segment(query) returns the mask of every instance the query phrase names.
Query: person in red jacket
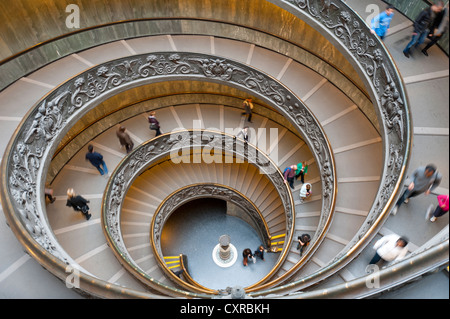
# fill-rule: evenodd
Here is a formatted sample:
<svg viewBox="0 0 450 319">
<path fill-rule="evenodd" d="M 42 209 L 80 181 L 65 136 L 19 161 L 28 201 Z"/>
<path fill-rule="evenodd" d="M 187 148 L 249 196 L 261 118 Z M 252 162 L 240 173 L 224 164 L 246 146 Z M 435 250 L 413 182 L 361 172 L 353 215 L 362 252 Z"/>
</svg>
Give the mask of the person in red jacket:
<svg viewBox="0 0 450 319">
<path fill-rule="evenodd" d="M 439 195 L 437 196 L 438 204 L 433 213 L 433 205 L 430 205 L 430 206 L 427 211 L 426 215 L 426 219 L 432 221 L 430 222 L 435 222 L 437 218 L 442 216 L 448 212 L 449 210 L 449 195 Z"/>
</svg>

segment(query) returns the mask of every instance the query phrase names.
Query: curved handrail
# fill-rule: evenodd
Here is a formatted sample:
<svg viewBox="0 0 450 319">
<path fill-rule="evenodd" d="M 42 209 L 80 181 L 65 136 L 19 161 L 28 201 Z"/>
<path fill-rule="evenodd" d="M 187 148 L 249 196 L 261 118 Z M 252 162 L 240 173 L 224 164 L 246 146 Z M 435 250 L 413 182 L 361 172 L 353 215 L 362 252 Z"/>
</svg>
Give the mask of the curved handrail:
<svg viewBox="0 0 450 319">
<path fill-rule="evenodd" d="M 127 191 L 135 179 L 144 171 L 158 160 L 174 154 L 178 158 L 178 152 L 188 150 L 191 155 L 191 149 L 202 149 L 213 150 L 222 154 L 231 154 L 249 162 L 257 167 L 261 174 L 265 174 L 274 186 L 280 196 L 285 212 L 286 233 L 291 237 L 294 231 L 295 221 L 293 217 L 295 206 L 289 186 L 284 181 L 283 174 L 270 158 L 252 145 L 225 133 L 207 130 L 183 130 L 164 134 L 150 140 L 133 149 L 118 165 L 112 174 L 105 191 L 102 202 L 102 228 L 110 246 L 116 256 L 122 264 L 127 264 L 127 269 L 141 281 L 156 289 L 161 289 L 158 282 L 144 273 L 129 254 L 123 240 L 120 223 L 121 217 L 121 210 Z M 177 279 L 166 267 L 161 257 L 161 251 L 159 245 L 159 235 L 168 214 L 157 214 L 164 203 L 162 203 L 156 211 L 151 224 L 151 245 L 159 264 L 168 276 L 185 288 L 195 292 L 199 292 L 197 288 Z M 280 268 L 288 252 L 285 245 L 284 249 L 274 267 L 263 280 L 269 277 Z M 210 293 L 216 294 L 218 292 L 210 289 Z M 204 294 L 209 291 L 199 291 Z"/>
<path fill-rule="evenodd" d="M 314 26 L 328 38 L 333 38 L 337 46 L 348 55 L 349 59 L 361 73 L 362 79 L 367 83 L 370 93 L 373 97 L 374 105 L 381 123 L 384 151 L 384 164 L 382 172 L 381 186 L 364 224 L 346 247 L 327 265 L 313 274 L 270 290 L 287 292 L 301 289 L 313 284 L 340 270 L 356 256 L 376 233 L 388 216 L 405 178 L 412 144 L 412 122 L 403 80 L 394 61 L 382 42 L 377 36 L 371 34 L 370 30 L 361 17 L 348 6 L 345 2 L 339 1 L 318 3 L 317 1 L 303 0 L 268 0 L 310 23 Z M 252 296 L 259 296 L 267 294 L 269 290 L 249 294 Z"/>
<path fill-rule="evenodd" d="M 205 290 L 209 289 L 201 285 L 192 278 L 188 270 L 187 261 L 187 256 L 182 254 L 180 254 L 180 263 L 183 275 L 185 277 L 186 281 L 192 285 L 204 290 Z"/>
<path fill-rule="evenodd" d="M 52 154 L 68 129 L 77 119 L 104 100 L 117 93 L 128 89 L 153 82 L 186 79 L 191 79 L 215 82 L 235 87 L 261 99 L 287 117 L 302 135 L 315 156 L 321 174 L 323 196 L 321 218 L 322 222 L 332 216 L 330 209 L 335 200 L 335 175 L 332 152 L 325 134 L 318 121 L 309 111 L 303 102 L 275 79 L 253 68 L 234 61 L 200 53 L 170 52 L 161 52 L 153 54 L 133 56 L 110 61 L 87 70 L 58 86 L 37 103 L 22 120 L 6 149 L 1 168 L 1 196 L 5 214 L 9 224 L 14 224 L 18 227 L 11 227 L 17 237 L 26 237 L 26 243 L 35 242 L 25 249 L 46 251 L 66 263 L 75 263 L 59 244 L 46 219 L 43 193 L 46 174 Z M 49 266 L 48 271 L 60 271 Z M 291 231 L 289 242 L 293 235 Z M 179 291 L 184 296 L 185 292 Z"/>
<path fill-rule="evenodd" d="M 216 183 L 197 183 L 184 186 L 170 194 L 163 200 L 154 213 L 151 224 L 151 233 L 152 241 L 156 243 L 157 249 L 155 252 L 161 256 L 162 252 L 160 240 L 162 230 L 162 226 L 172 213 L 181 206 L 196 199 L 207 198 L 217 198 L 234 203 L 245 211 L 257 225 L 262 234 L 263 242 L 267 244 L 271 236 L 269 227 L 258 207 L 245 195 L 229 186 Z M 154 227 L 157 219 L 161 225 L 158 227 Z"/>
<path fill-rule="evenodd" d="M 258 215 L 259 227 L 265 230 L 258 229 L 263 232 L 263 237 L 270 238 L 270 232 L 267 223 L 259 210 L 253 202 L 240 192 L 225 185 L 206 183 L 197 183 L 199 184 L 188 185 L 174 192 L 165 198 L 158 207 L 153 215 L 150 228 L 150 238 L 152 250 L 164 272 L 168 276 L 174 281 L 181 285 L 180 279 L 173 274 L 164 262 L 161 256 L 163 256 L 161 244 L 161 237 L 163 226 L 173 212 L 183 205 L 191 201 L 202 198 L 217 198 L 234 203 L 242 208 L 249 216 Z M 211 293 L 217 294 L 218 291 L 207 288 L 199 284 L 188 274 L 188 283 Z M 280 260 L 275 267 L 283 262 Z"/>
</svg>

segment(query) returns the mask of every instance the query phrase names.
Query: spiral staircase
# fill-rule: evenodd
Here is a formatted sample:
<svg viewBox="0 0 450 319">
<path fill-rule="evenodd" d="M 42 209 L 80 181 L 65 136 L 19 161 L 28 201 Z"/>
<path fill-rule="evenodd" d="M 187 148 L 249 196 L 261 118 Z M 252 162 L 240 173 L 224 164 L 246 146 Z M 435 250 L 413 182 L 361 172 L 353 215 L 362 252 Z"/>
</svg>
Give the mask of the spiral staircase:
<svg viewBox="0 0 450 319">
<path fill-rule="evenodd" d="M 384 45 L 368 33 L 368 41 L 354 49 L 346 40 L 364 28 L 366 2 L 385 7 L 382 1 L 335 1 L 250 1 L 245 4 L 196 1 L 188 11 L 184 0 L 174 6 L 156 0 L 151 14 L 143 10 L 142 19 L 120 18 L 107 21 L 128 20 L 117 24 L 92 23 L 98 27 L 87 30 L 83 48 L 64 47 L 64 54 L 42 56 L 52 45 L 62 50 L 64 37 L 4 60 L 0 112 L 2 127 L 2 215 L 0 287 L 1 298 L 68 298 L 89 297 L 112 298 L 229 298 L 231 286 L 215 289 L 184 280 L 172 275 L 152 235 L 157 217 L 174 194 L 193 185 L 223 186 L 248 201 L 258 212 L 268 240 L 260 239 L 269 248 L 271 237 L 284 239 L 279 252 L 273 252 L 273 268 L 245 288 L 247 298 L 396 298 L 406 283 L 434 282 L 422 297 L 430 297 L 429 289 L 439 298 L 449 285 L 444 269 L 448 263 L 448 214 L 431 225 L 422 218 L 427 207 L 435 202 L 434 196 L 416 198 L 395 216 L 388 215 L 408 176 L 419 165 L 435 163 L 444 177 L 435 194 L 448 193 L 448 56 L 435 46 L 427 58 L 418 54 L 408 61 L 401 52 L 409 36 L 410 21 L 398 13 Z M 184 157 L 187 163 L 174 163 L 165 146 L 178 141 L 182 130 L 201 136 L 198 147 L 218 139 L 253 150 L 278 170 L 273 175 L 260 173 L 260 163 L 247 154 L 228 149 L 215 152 L 211 163 L 204 160 L 192 163 L 196 148 Z M 393 232 L 410 238 L 408 259 L 381 269 L 381 287 L 368 287 L 367 282 L 374 279 L 365 269 L 373 253 L 372 245 L 380 237 Z M 312 184 L 313 197 L 302 203 L 299 198 L 300 182 L 296 181 L 294 190 L 279 182 L 285 167 L 305 161 L 310 165 L 304 180 Z M 89 222 L 66 206 L 66 189 L 72 188 L 89 200 L 92 216 Z M 103 177 L 84 159 L 88 143 L 103 155 L 111 175 Z M 136 147 L 129 155 L 118 143 L 116 129 L 125 125 Z M 300 256 L 294 238 L 308 232 L 313 240 L 304 255 Z M 164 134 L 157 138 L 148 126 L 147 116 L 155 110 Z M 241 101 L 250 96 L 254 99 L 253 123 L 246 123 Z M 240 138 L 232 138 L 246 124 L 255 138 L 246 146 Z M 43 184 L 51 185 L 57 200 L 53 203 L 44 202 Z M 400 104 L 400 121 L 394 122 L 386 101 Z M 65 288 L 75 269 L 81 273 L 79 286 Z M 268 26 L 273 10 L 280 15 L 275 29 Z M 85 35 L 75 33 L 67 35 L 68 42 Z M 36 62 L 31 68 L 25 59 Z M 120 178 L 130 171 L 129 179 Z M 237 238 L 238 249 L 244 248 Z M 228 156 L 235 161 L 222 161 Z"/>
</svg>

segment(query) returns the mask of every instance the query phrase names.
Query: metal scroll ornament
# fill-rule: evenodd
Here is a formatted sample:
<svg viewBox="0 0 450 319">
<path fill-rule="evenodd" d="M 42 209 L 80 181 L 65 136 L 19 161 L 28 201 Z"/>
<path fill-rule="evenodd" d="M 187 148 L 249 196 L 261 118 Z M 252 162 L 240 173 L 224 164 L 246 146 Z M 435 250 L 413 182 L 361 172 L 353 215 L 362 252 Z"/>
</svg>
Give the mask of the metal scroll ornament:
<svg viewBox="0 0 450 319">
<path fill-rule="evenodd" d="M 205 198 L 214 198 L 221 199 L 225 201 L 233 203 L 240 207 L 252 220 L 258 229 L 258 232 L 263 236 L 263 242 L 268 242 L 270 237 L 268 230 L 263 221 L 263 217 L 254 204 L 247 198 L 235 190 L 223 185 L 213 184 L 194 184 L 196 185 L 191 185 L 175 192 L 168 197 L 157 210 L 153 218 L 153 230 L 150 234 L 157 253 L 162 257 L 161 240 L 162 229 L 165 223 L 173 212 L 180 207 L 188 202 L 198 199 Z"/>
<path fill-rule="evenodd" d="M 68 256 L 58 245 L 46 221 L 42 193 L 47 169 L 54 151 L 70 127 L 83 115 L 102 101 L 121 91 L 156 81 L 177 80 L 199 80 L 216 82 L 236 87 L 261 98 L 291 119 L 305 138 L 306 143 L 310 145 L 317 159 L 317 163 L 322 174 L 323 186 L 323 213 L 328 214 L 331 208 L 335 179 L 331 151 L 320 126 L 301 101 L 286 88 L 269 76 L 237 62 L 204 54 L 162 52 L 149 55 L 138 55 L 114 60 L 92 68 L 69 80 L 48 94 L 44 100 L 40 101 L 23 121 L 8 147 L 9 153 L 3 158 L 5 195 L 7 202 L 12 201 L 8 207 L 13 207 L 12 215 L 17 216 L 30 235 L 45 249 L 53 255 L 63 260 Z M 143 160 L 152 153 L 152 148 L 145 152 L 136 161 Z M 153 145 L 155 149 L 162 145 Z"/>
<path fill-rule="evenodd" d="M 184 149 L 209 149 L 219 150 L 225 154 L 232 154 L 258 167 L 261 174 L 265 174 L 275 187 L 283 204 L 286 221 L 286 234 L 291 234 L 294 227 L 293 213 L 294 209 L 294 204 L 288 188 L 279 169 L 264 155 L 257 150 L 240 140 L 218 132 L 202 130 L 204 131 L 182 131 L 169 133 L 158 138 L 149 141 L 136 148 L 119 165 L 114 172 L 108 185 L 104 198 L 104 203 L 102 216 L 106 232 L 119 253 L 131 262 L 132 261 L 123 242 L 120 226 L 120 220 L 121 208 L 127 191 L 136 177 L 151 165 L 160 159 Z M 248 205 L 244 205 L 234 192 L 225 192 L 223 188 L 202 185 L 195 188 L 188 188 L 183 192 L 210 192 L 210 196 L 223 196 L 235 202 L 252 211 Z M 185 199 L 185 197 L 176 196 L 170 198 L 164 207 L 163 213 L 155 217 L 155 232 L 152 240 L 159 242 L 160 228 L 168 214 L 167 209 L 175 205 L 175 201 Z"/>
</svg>

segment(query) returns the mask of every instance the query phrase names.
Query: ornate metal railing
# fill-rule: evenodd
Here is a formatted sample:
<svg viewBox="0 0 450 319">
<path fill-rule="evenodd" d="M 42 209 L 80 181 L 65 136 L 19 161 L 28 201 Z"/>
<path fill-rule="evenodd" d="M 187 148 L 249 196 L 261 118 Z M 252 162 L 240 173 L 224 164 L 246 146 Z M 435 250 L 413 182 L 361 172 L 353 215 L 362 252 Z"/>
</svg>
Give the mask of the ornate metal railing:
<svg viewBox="0 0 450 319">
<path fill-rule="evenodd" d="M 287 237 L 291 237 L 294 230 L 294 201 L 289 187 L 284 181 L 283 174 L 273 162 L 256 148 L 240 139 L 223 133 L 206 130 L 183 130 L 164 134 L 137 147 L 121 161 L 113 173 L 107 185 L 103 199 L 102 212 L 102 223 L 104 232 L 109 244 L 116 256 L 125 267 L 137 278 L 146 284 L 158 290 L 162 289 L 160 283 L 146 274 L 136 263 L 129 254 L 122 237 L 121 226 L 121 208 L 126 196 L 127 191 L 137 177 L 160 159 L 169 157 L 178 163 L 180 151 L 184 156 L 190 156 L 191 151 L 200 151 L 202 157 L 213 150 L 215 155 L 238 157 L 237 162 L 247 161 L 257 167 L 260 173 L 265 175 L 274 186 L 283 204 L 285 217 L 285 229 Z M 250 212 L 259 215 L 257 208 L 249 203 L 233 190 L 219 185 L 188 185 L 163 201 L 156 211 L 152 219 L 150 236 L 152 248 L 159 264 L 168 276 L 180 285 L 189 290 L 196 292 L 218 294 L 215 290 L 200 291 L 197 287 L 184 283 L 168 270 L 162 258 L 160 239 L 163 226 L 172 211 L 187 201 L 203 197 L 216 197 L 228 200 L 250 210 Z M 281 266 L 288 253 L 286 245 L 271 273 L 272 274 Z M 266 228 L 265 223 L 256 215 L 261 227 Z M 271 235 L 266 233 L 267 238 Z M 168 288 L 164 287 L 164 292 Z"/>
<path fill-rule="evenodd" d="M 159 205 L 152 219 L 151 226 L 150 235 L 156 249 L 155 254 L 162 257 L 161 237 L 163 226 L 174 211 L 183 205 L 193 200 L 205 198 L 217 198 L 234 204 L 241 208 L 245 214 L 249 217 L 256 229 L 255 230 L 260 236 L 263 243 L 268 244 L 271 236 L 269 228 L 261 212 L 258 208 L 248 197 L 236 190 L 228 186 L 215 183 L 199 183 L 185 186 L 171 194 Z M 290 191 L 286 187 L 279 191 Z"/>
<path fill-rule="evenodd" d="M 1 179 L 2 184 L 1 191 L 2 203 L 7 220 L 17 237 L 26 237 L 25 246 L 31 253 L 37 250 L 60 260 L 65 264 L 76 264 L 59 244 L 48 223 L 45 212 L 44 193 L 45 178 L 52 154 L 68 129 L 83 115 L 102 101 L 124 90 L 157 81 L 180 80 L 200 80 L 220 83 L 241 89 L 263 100 L 286 116 L 301 133 L 315 156 L 323 186 L 321 226 L 323 226 L 331 215 L 336 193 L 333 156 L 327 139 L 319 123 L 300 100 L 285 87 L 269 76 L 248 66 L 237 62 L 203 54 L 161 52 L 148 55 L 138 55 L 114 60 L 92 68 L 67 81 L 52 91 L 34 106 L 20 124 L 5 151 L 5 155 L 2 160 Z M 53 262 L 47 259 L 42 261 L 50 271 L 53 271 Z M 63 273 L 60 268 L 54 271 L 59 274 Z M 325 232 L 326 227 L 320 227 Z"/>
<path fill-rule="evenodd" d="M 365 246 L 376 233 L 388 216 L 397 196 L 398 190 L 402 187 L 409 159 L 412 140 L 412 129 L 410 112 L 402 78 L 392 58 L 382 42 L 379 38 L 371 34 L 370 30 L 361 17 L 342 1 L 278 0 L 268 0 L 310 24 L 334 43 L 355 67 L 359 72 L 372 98 L 379 119 L 381 132 L 383 138 L 384 160 L 380 186 L 373 204 L 362 227 L 342 251 L 331 261 L 317 272 L 303 278 L 282 284 L 293 277 L 294 272 L 270 284 L 278 284 L 278 288 L 268 289 L 270 286 L 262 286 L 254 290 L 265 291 L 250 293 L 254 297 L 270 293 L 297 291 L 314 284 L 341 269 L 353 259 Z"/>
<path fill-rule="evenodd" d="M 333 205 L 336 191 L 333 159 L 325 136 L 316 119 L 308 113 L 307 108 L 288 90 L 269 77 L 243 65 L 227 60 L 199 54 L 193 55 L 182 53 L 173 54 L 161 53 L 146 57 L 138 56 L 117 60 L 92 69 L 64 84 L 50 94 L 33 109 L 21 124 L 6 151 L 2 164 L 2 202 L 8 221 L 18 237 L 26 237 L 27 249 L 37 250 L 49 259 L 48 255 L 66 262 L 70 259 L 59 246 L 46 223 L 42 200 L 43 188 L 42 179 L 51 153 L 66 128 L 87 110 L 103 99 L 119 91 L 151 81 L 180 77 L 219 82 L 238 87 L 267 101 L 293 122 L 302 134 L 316 157 L 323 185 L 323 203 L 322 214 L 326 214 Z M 304 279 L 258 293 L 285 293 L 302 289 L 336 272 L 352 260 L 367 244 L 388 216 L 405 178 L 412 142 L 412 129 L 410 111 L 402 79 L 393 60 L 381 41 L 373 35 L 360 17 L 342 1 L 278 0 L 268 0 L 310 24 L 338 47 L 359 72 L 371 96 L 380 122 L 384 153 L 384 161 L 380 187 L 373 205 L 363 226 L 342 252 L 320 271 Z M 36 241 L 40 248 L 29 248 Z"/>
</svg>

